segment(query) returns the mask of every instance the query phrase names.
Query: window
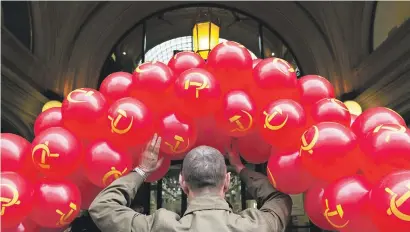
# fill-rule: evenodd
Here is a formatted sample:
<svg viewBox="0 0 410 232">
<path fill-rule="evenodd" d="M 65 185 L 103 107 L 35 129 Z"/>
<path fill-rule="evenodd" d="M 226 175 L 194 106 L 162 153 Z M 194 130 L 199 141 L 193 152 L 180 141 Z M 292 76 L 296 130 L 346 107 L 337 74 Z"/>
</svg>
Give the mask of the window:
<svg viewBox="0 0 410 232">
<path fill-rule="evenodd" d="M 410 3 L 405 1 L 401 2 L 397 1 L 378 1 L 376 6 L 374 22 L 373 29 L 373 50 L 377 49 L 391 34 L 407 20 L 409 19 L 410 13 Z"/>
<path fill-rule="evenodd" d="M 157 45 L 148 51 L 145 55 L 145 61 L 159 61 L 164 63 L 167 64 L 170 59 L 174 56 L 174 51 L 192 51 L 192 36 L 182 36 L 184 37 L 180 37 L 169 40 Z M 219 38 L 219 43 L 221 43 L 227 41 L 226 39 Z M 257 58 L 255 54 L 250 51 L 249 51 L 253 59 Z M 138 65 L 142 63 L 140 59 L 138 63 Z"/>
</svg>

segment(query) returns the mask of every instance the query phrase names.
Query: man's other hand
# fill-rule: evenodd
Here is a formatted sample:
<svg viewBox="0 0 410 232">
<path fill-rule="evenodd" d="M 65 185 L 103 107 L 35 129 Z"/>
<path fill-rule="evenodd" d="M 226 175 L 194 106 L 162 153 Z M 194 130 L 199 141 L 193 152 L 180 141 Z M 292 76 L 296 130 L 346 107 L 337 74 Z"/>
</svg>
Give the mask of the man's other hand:
<svg viewBox="0 0 410 232">
<path fill-rule="evenodd" d="M 234 140 L 232 143 L 232 148 L 228 150 L 228 155 L 230 164 L 234 167 L 236 172 L 239 174 L 245 167 L 242 162 L 238 151 L 236 143 L 238 141 Z"/>
<path fill-rule="evenodd" d="M 138 167 L 143 171 L 148 174 L 152 173 L 160 167 L 162 163 L 163 159 L 158 160 L 159 152 L 161 144 L 161 137 L 160 137 L 156 134 L 155 133 L 152 139 L 147 145 L 144 151 L 142 152 L 139 166 Z"/>
</svg>

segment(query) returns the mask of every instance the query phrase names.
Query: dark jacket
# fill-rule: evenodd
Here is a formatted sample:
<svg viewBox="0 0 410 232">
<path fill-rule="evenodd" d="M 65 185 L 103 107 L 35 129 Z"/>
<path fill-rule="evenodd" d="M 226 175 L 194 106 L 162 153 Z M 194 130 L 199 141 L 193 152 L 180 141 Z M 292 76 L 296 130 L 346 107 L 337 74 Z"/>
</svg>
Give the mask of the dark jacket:
<svg viewBox="0 0 410 232">
<path fill-rule="evenodd" d="M 131 203 L 138 189 L 143 182 L 143 178 L 138 174 L 134 172 L 118 179 L 100 193 L 93 202 L 89 208 L 89 212 L 96 225 L 99 227 L 102 232 L 120 232 L 124 231 L 147 232 L 157 232 L 161 231 L 178 232 L 192 231 L 199 232 L 280 232 L 284 231 L 289 220 L 292 206 L 292 200 L 288 195 L 281 193 L 274 189 L 265 176 L 259 173 L 244 169 L 240 174 L 241 179 L 245 182 L 251 195 L 262 205 L 260 209 L 247 209 L 237 214 L 233 213 L 225 199 L 218 196 L 208 196 L 208 195 L 197 197 L 190 201 L 187 209 L 182 217 L 175 213 L 161 208 L 151 215 L 144 215 L 136 212 L 128 207 Z"/>
</svg>

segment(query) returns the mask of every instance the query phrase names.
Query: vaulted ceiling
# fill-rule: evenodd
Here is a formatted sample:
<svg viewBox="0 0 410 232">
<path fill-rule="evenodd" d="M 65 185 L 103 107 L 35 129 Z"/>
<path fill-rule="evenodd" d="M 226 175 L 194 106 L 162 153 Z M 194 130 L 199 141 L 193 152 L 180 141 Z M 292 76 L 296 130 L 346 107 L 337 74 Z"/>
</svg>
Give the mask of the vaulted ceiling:
<svg viewBox="0 0 410 232">
<path fill-rule="evenodd" d="M 373 27 L 375 7 L 374 2 L 215 2 L 122 2 L 30 2 L 31 29 L 33 50 L 26 49 L 2 24 L 2 107 L 7 107 L 11 115 L 17 115 L 29 128 L 47 98 L 43 94 L 47 89 L 63 97 L 74 88 L 83 87 L 96 88 L 102 66 L 115 47 L 135 56 L 140 54 L 141 33 L 139 25 L 142 20 L 154 17 L 147 26 L 147 49 L 168 39 L 189 34 L 190 17 L 194 12 L 179 10 L 177 14 L 165 13 L 161 17 L 159 13 L 184 7 L 203 6 L 212 6 L 235 11 L 261 22 L 270 30 L 276 32 L 270 41 L 286 44 L 294 55 L 305 74 L 319 74 L 328 78 L 334 85 L 338 96 L 344 98 L 355 98 L 365 108 L 380 105 L 391 107 L 410 120 L 410 82 L 407 77 L 410 71 L 410 23 L 408 18 L 373 52 Z M 257 50 L 257 30 L 250 20 L 244 20 L 235 24 L 221 36 L 241 42 L 253 51 Z M 231 13 L 226 14 L 221 11 L 220 16 L 227 25 L 233 18 Z M 406 11 L 398 12 L 404 5 L 391 14 L 407 15 Z M 15 101 L 20 102 L 25 106 L 15 107 Z"/>
</svg>

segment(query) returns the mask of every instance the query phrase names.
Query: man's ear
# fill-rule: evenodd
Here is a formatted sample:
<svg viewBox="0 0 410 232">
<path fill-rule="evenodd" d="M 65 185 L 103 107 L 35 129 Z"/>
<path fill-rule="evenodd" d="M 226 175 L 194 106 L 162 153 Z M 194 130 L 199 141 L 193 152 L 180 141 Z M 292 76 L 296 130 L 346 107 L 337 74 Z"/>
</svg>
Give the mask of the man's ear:
<svg viewBox="0 0 410 232">
<path fill-rule="evenodd" d="M 227 174 L 226 172 L 224 183 L 224 187 L 223 189 L 225 194 L 229 189 L 230 185 L 231 174 L 229 171 Z"/>
<path fill-rule="evenodd" d="M 184 179 L 182 175 L 180 173 L 179 178 L 179 183 L 181 187 L 181 188 L 186 195 L 188 195 L 189 191 L 189 190 Z"/>
</svg>

